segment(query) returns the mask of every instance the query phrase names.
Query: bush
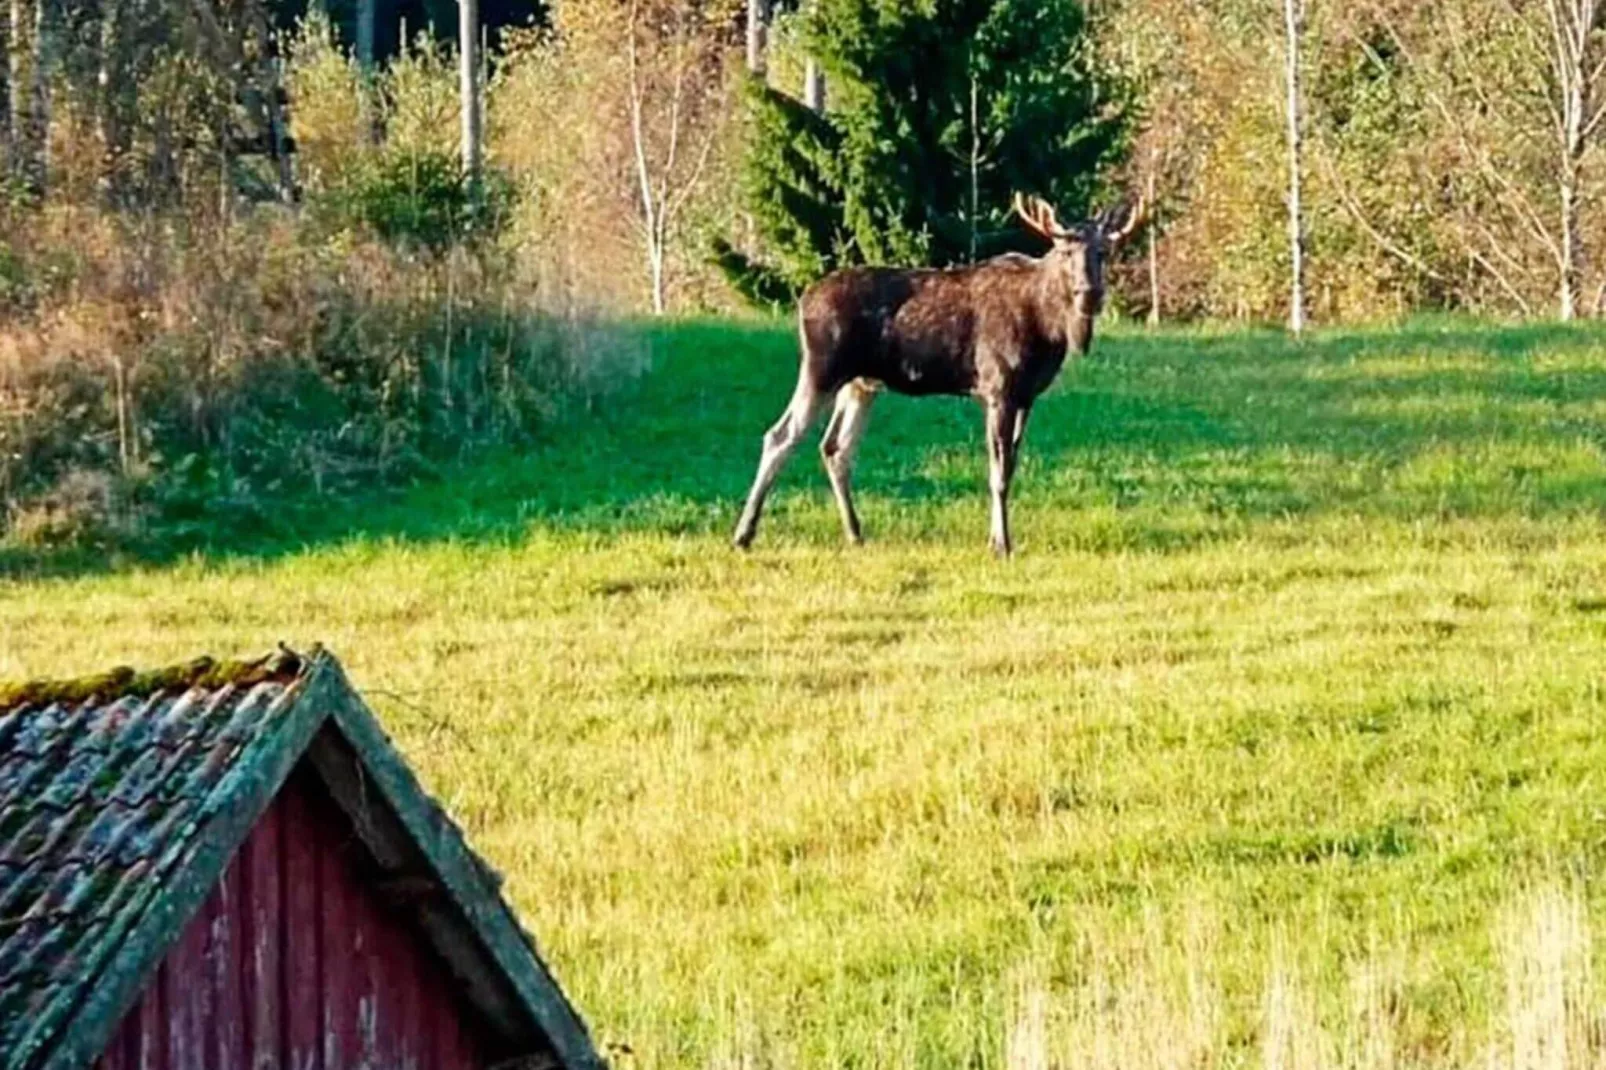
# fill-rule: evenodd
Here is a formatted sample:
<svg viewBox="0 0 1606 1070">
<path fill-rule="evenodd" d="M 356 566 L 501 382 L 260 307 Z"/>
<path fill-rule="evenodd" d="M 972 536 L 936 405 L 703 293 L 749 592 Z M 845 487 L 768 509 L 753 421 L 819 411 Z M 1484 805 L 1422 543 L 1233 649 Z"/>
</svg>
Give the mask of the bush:
<svg viewBox="0 0 1606 1070">
<path fill-rule="evenodd" d="M 86 219 L 78 230 L 103 238 L 81 249 L 75 285 L 10 318 L 0 336 L 0 487 L 8 532 L 37 544 L 126 535 L 141 524 L 198 536 L 223 526 L 255 525 L 274 513 L 272 503 L 414 478 L 433 466 L 491 446 L 522 441 L 570 400 L 591 395 L 640 368 L 639 347 L 579 315 L 552 312 L 515 284 L 495 250 L 444 249 L 423 259 L 359 237 L 331 243 L 271 212 L 214 232 L 168 228 L 123 233 Z M 35 269 L 26 240 L 12 245 L 25 277 Z"/>
<path fill-rule="evenodd" d="M 488 168 L 478 182 L 462 168 L 455 156 L 428 150 L 383 153 L 355 172 L 329 199 L 342 221 L 367 228 L 373 234 L 398 247 L 439 252 L 458 244 L 495 239 L 505 228 L 515 201 L 513 184 L 500 172 Z"/>
</svg>

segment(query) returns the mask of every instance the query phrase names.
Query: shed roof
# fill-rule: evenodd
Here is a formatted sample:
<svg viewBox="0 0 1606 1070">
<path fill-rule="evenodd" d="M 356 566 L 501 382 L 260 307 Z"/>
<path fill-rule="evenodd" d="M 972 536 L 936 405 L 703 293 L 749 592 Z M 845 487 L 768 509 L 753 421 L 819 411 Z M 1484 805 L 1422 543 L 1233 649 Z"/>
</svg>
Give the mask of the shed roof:
<svg viewBox="0 0 1606 1070">
<path fill-rule="evenodd" d="M 294 766 L 304 761 L 314 767 L 374 861 L 393 899 L 403 903 L 510 1055 L 544 1057 L 570 1069 L 602 1065 L 584 1028 L 499 891 L 499 877 L 469 848 L 453 821 L 425 794 L 330 654 L 315 650 L 307 658 L 285 649 L 257 661 L 217 664 L 208 659 L 146 675 L 124 669 L 78 681 L 31 683 L 0 689 L 0 1070 L 62 1070 L 90 1065 Z"/>
</svg>

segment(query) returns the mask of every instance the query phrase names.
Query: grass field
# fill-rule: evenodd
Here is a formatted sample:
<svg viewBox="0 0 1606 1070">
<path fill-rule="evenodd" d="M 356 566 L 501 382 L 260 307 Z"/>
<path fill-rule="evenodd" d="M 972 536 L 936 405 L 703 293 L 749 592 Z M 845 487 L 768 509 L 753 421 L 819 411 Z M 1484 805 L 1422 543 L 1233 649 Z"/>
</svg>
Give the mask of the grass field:
<svg viewBox="0 0 1606 1070">
<path fill-rule="evenodd" d="M 763 431 L 784 404 L 796 366 L 790 328 L 688 324 L 658 331 L 654 371 L 600 412 L 572 415 L 529 455 L 488 463 L 396 500 L 335 505 L 291 539 L 266 539 L 175 562 L 9 581 L 0 590 L 0 676 L 56 674 L 322 641 L 339 654 L 406 752 L 498 867 L 553 966 L 621 1066 L 1600 1066 L 1606 1033 L 1588 976 L 1606 846 L 1606 331 L 1426 324 L 1395 331 L 1320 334 L 1298 346 L 1273 333 L 1112 333 L 1038 406 L 1015 496 L 1016 560 L 988 555 L 980 417 L 968 402 L 884 400 L 871 423 L 858 476 L 869 545 L 843 549 L 817 456 L 800 452 L 750 555 L 725 546 Z"/>
</svg>

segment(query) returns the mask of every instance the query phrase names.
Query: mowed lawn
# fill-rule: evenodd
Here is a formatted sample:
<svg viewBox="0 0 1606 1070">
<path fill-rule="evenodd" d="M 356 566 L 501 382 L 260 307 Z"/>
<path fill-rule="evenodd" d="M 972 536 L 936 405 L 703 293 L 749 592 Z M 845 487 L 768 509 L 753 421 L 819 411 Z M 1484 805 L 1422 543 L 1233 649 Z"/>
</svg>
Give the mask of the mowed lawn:
<svg viewBox="0 0 1606 1070">
<path fill-rule="evenodd" d="M 883 399 L 872 418 L 858 477 L 868 545 L 844 549 L 812 439 L 795 459 L 752 553 L 725 544 L 766 428 L 787 400 L 796 364 L 791 326 L 678 325 L 655 332 L 653 371 L 594 412 L 569 414 L 529 453 L 457 472 L 398 501 L 336 504 L 301 537 L 165 564 L 6 582 L 0 589 L 0 676 L 52 675 L 321 641 L 336 651 L 410 758 L 496 866 L 554 968 L 620 1067 L 1105 1065 L 1406 1065 L 1522 1064 L 1523 1029 L 1547 1030 L 1546 962 L 1565 980 L 1575 1066 L 1601 1033 L 1576 1024 L 1603 1007 L 1583 978 L 1606 898 L 1606 330 L 1425 324 L 1396 331 L 1321 333 L 1300 345 L 1271 333 L 1110 331 L 1037 408 L 1015 494 L 1016 559 L 988 555 L 980 415 L 967 401 Z"/>
</svg>

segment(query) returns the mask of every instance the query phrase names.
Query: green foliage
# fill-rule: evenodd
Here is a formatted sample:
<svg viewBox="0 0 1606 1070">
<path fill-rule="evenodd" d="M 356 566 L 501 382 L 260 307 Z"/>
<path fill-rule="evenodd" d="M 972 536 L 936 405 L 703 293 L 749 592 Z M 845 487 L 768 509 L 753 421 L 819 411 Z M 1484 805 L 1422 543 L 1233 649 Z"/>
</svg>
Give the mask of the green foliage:
<svg viewBox="0 0 1606 1070">
<path fill-rule="evenodd" d="M 515 187 L 506 175 L 494 169 L 486 169 L 477 183 L 462 167 L 455 155 L 426 151 L 380 153 L 348 179 L 331 197 L 331 205 L 344 220 L 361 225 L 393 246 L 439 252 L 455 244 L 496 238 L 507 224 L 515 199 Z"/>
<path fill-rule="evenodd" d="M 799 289 L 834 267 L 850 263 L 955 264 L 1023 244 L 1023 236 L 1006 222 L 1014 191 L 1047 196 L 1069 219 L 1087 211 L 1104 170 L 1124 148 L 1124 122 L 1107 97 L 1111 89 L 1093 68 L 1086 15 L 1078 0 L 929 0 L 916 4 L 855 0 L 822 0 L 806 21 L 807 44 L 829 76 L 831 107 L 819 117 L 790 97 L 757 85 L 747 91 L 749 130 L 742 177 L 743 199 L 757 221 L 763 251 L 756 257 L 742 256 L 725 243 L 715 250 L 733 283 L 749 297 Z"/>
</svg>

